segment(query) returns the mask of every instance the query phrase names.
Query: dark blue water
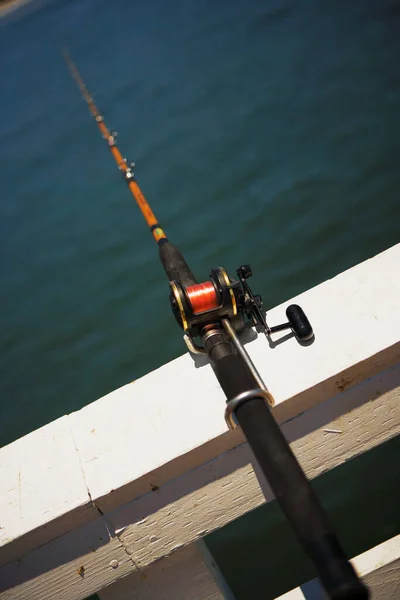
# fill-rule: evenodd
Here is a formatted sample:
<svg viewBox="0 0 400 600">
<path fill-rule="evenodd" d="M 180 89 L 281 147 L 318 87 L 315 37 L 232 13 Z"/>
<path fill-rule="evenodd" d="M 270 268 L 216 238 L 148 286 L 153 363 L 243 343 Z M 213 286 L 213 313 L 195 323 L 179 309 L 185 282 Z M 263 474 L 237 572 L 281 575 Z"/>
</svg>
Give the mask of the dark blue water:
<svg viewBox="0 0 400 600">
<path fill-rule="evenodd" d="M 4 444 L 137 378 L 185 351 L 167 302 L 168 286 L 158 262 L 156 247 L 62 61 L 60 46 L 67 44 L 110 127 L 119 130 L 119 145 L 127 157 L 136 161 L 139 182 L 170 238 L 179 246 L 199 278 L 206 278 L 211 267 L 222 265 L 231 271 L 244 261 L 253 265 L 255 287 L 270 307 L 399 242 L 400 68 L 400 4 L 393 0 L 302 1 L 163 2 L 88 0 L 37 1 L 0 21 L 0 127 L 1 381 L 0 444 Z"/>
</svg>

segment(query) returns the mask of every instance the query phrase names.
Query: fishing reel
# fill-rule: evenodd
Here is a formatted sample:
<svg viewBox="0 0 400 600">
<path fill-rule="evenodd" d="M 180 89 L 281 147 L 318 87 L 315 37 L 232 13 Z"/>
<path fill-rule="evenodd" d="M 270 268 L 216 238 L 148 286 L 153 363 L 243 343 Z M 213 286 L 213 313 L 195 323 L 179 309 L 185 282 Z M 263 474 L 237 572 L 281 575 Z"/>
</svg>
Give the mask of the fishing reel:
<svg viewBox="0 0 400 600">
<path fill-rule="evenodd" d="M 252 275 L 251 265 L 242 265 L 237 270 L 238 281 L 230 279 L 225 270 L 221 267 L 210 270 L 210 281 L 185 287 L 178 281 L 170 281 L 171 291 L 170 300 L 173 313 L 178 323 L 185 333 L 185 341 L 191 351 L 199 349 L 193 342 L 193 338 L 200 336 L 203 328 L 207 325 L 228 318 L 237 334 L 250 326 L 255 326 L 257 330 L 269 335 L 276 332 L 290 329 L 299 341 L 305 341 L 313 338 L 313 331 L 309 321 L 304 312 L 298 305 L 290 305 L 286 311 L 288 322 L 269 328 L 262 310 L 262 299 L 260 295 L 254 295 L 247 281 Z"/>
</svg>

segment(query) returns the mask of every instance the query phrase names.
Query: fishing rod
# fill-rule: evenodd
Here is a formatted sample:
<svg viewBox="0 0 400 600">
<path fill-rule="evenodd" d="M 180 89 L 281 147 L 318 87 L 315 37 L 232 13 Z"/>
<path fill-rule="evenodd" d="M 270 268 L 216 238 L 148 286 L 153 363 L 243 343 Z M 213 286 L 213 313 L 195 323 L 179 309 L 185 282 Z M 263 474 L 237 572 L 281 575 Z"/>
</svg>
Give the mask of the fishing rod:
<svg viewBox="0 0 400 600">
<path fill-rule="evenodd" d="M 184 332 L 184 340 L 190 352 L 207 355 L 217 378 L 227 398 L 225 418 L 230 430 L 240 426 L 262 471 L 269 483 L 281 508 L 301 543 L 313 562 L 322 584 L 331 600 L 366 600 L 369 596 L 368 590 L 360 580 L 345 554 L 313 489 L 270 410 L 274 400 L 239 338 L 240 333 L 252 326 L 267 335 L 289 329 L 299 341 L 312 340 L 313 330 L 303 310 L 297 305 L 291 305 L 286 309 L 287 322 L 270 328 L 262 311 L 262 298 L 258 295 L 254 295 L 247 281 L 252 274 L 250 265 L 242 265 L 236 271 L 237 279 L 231 279 L 222 267 L 212 269 L 206 282 L 198 283 L 180 251 L 168 239 L 139 187 L 134 172 L 134 163 L 128 163 L 121 153 L 116 142 L 116 134 L 108 129 L 68 51 L 64 48 L 63 55 L 70 72 L 82 94 L 114 159 L 139 207 L 152 235 L 158 246 L 160 259 L 169 280 L 171 308 L 178 323 Z"/>
</svg>

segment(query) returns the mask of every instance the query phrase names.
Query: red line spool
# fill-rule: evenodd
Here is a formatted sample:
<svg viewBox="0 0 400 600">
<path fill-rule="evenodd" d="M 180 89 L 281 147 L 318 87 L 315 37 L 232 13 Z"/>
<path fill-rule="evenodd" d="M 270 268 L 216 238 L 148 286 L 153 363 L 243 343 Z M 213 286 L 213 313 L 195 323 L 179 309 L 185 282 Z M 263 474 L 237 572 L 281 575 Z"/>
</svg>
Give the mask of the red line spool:
<svg viewBox="0 0 400 600">
<path fill-rule="evenodd" d="M 207 311 L 218 308 L 219 302 L 215 288 L 212 282 L 204 282 L 206 283 L 197 284 L 186 288 L 186 292 L 195 315 Z"/>
</svg>

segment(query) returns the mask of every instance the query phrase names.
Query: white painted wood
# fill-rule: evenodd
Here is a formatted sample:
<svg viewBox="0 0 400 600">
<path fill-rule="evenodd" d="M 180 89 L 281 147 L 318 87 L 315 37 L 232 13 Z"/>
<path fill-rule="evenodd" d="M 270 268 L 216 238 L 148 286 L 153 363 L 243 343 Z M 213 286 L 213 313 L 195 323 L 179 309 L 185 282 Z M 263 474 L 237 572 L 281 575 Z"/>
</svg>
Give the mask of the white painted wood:
<svg viewBox="0 0 400 600">
<path fill-rule="evenodd" d="M 213 578 L 224 600 L 235 600 L 235 597 L 230 588 L 213 556 L 212 555 L 204 539 L 201 539 L 195 543 L 198 550 L 201 555 L 205 565 L 208 569 L 210 578 Z"/>
<path fill-rule="evenodd" d="M 371 600 L 398 600 L 400 597 L 400 535 L 397 536 L 354 558 L 351 562 L 360 576 L 369 588 L 371 592 Z M 329 600 L 327 595 L 322 589 L 317 579 L 313 580 L 302 586 L 288 592 L 275 600 Z"/>
<path fill-rule="evenodd" d="M 98 516 L 98 511 L 93 508 L 88 492 L 67 417 L 63 417 L 53 422 L 50 427 L 43 427 L 0 450 L 0 564 L 47 542 L 71 527 L 84 523 Z M 42 526 L 52 522 L 51 530 Z"/>
<path fill-rule="evenodd" d="M 235 448 L 165 484 L 156 492 L 150 492 L 107 514 L 115 530 L 121 531 L 120 538 L 135 558 L 135 562 L 141 570 L 156 560 L 175 551 L 179 546 L 188 544 L 219 528 L 265 502 L 251 463 L 252 457 L 248 444 L 241 444 Z M 352 389 L 337 397 L 330 408 L 342 415 L 316 429 L 312 428 L 323 419 L 322 407 L 316 407 L 313 414 L 303 414 L 283 427 L 284 432 L 292 443 L 292 447 L 308 477 L 313 478 L 374 447 L 400 433 L 400 365 L 387 375 L 392 383 L 396 382 L 398 387 L 382 395 L 376 396 L 384 383 L 379 377 L 362 386 L 361 390 Z M 329 428 L 342 430 L 343 434 L 330 434 L 323 432 L 327 424 Z M 274 497 L 265 481 L 262 486 L 269 501 Z M 343 414 L 344 405 L 350 411 Z M 376 398 L 365 402 L 371 396 Z"/>
<path fill-rule="evenodd" d="M 136 570 L 132 557 L 128 554 L 121 541 L 116 536 L 110 537 L 108 524 L 102 517 L 68 533 L 4 566 L 0 570 L 0 600 L 80 600 Z"/>
<path fill-rule="evenodd" d="M 126 569 L 145 568 L 189 544 L 264 502 L 251 465 L 251 456 L 240 431 L 228 432 L 224 420 L 225 398 L 208 364 L 199 368 L 188 354 L 80 410 L 53 423 L 0 450 L 0 460 L 5 475 L 0 478 L 0 520 L 0 553 L 0 579 L 4 591 L 0 598 L 44 598 L 43 589 L 53 589 L 58 576 L 71 591 L 69 598 L 81 598 L 126 574 L 122 569 L 110 572 L 97 562 L 97 556 L 112 560 L 115 547 L 129 556 Z M 273 412 L 283 427 L 310 478 L 399 434 L 398 390 L 399 370 L 382 371 L 399 362 L 400 320 L 395 318 L 400 300 L 400 279 L 393 276 L 400 261 L 400 244 L 378 256 L 303 294 L 298 300 L 309 315 L 316 332 L 315 344 L 303 348 L 293 338 L 271 349 L 263 336 L 246 345 L 277 402 Z M 103 512 L 110 539 L 90 555 L 81 534 Z M 74 582 L 75 560 L 86 555 L 87 572 L 97 575 Z M 66 548 L 73 548 L 72 558 L 55 564 L 55 556 Z M 283 306 L 270 312 L 269 323 L 283 320 Z M 336 335 L 335 317 L 346 337 Z M 348 388 L 380 372 L 368 382 L 352 389 Z M 324 433 L 323 428 L 341 430 L 341 434 Z M 10 589 L 20 578 L 22 587 Z"/>
<path fill-rule="evenodd" d="M 264 499 L 251 464 L 251 454 L 247 444 L 240 445 L 163 486 L 157 491 L 148 493 L 88 525 L 89 531 L 81 527 L 30 553 L 21 561 L 15 561 L 0 569 L 0 600 L 19 599 L 41 600 L 54 597 L 67 600 L 82 598 L 106 586 L 138 568 L 142 575 L 166 556 L 171 556 L 211 532 L 263 503 Z M 325 412 L 320 405 L 284 425 L 283 429 L 308 476 L 315 477 L 391 438 L 400 432 L 400 416 L 398 408 L 400 400 L 400 364 L 386 372 L 328 401 Z M 109 568 L 110 562 L 116 559 L 116 550 L 124 553 L 123 569 L 113 570 Z M 81 564 L 85 565 L 85 580 L 75 577 Z M 342 430 L 342 434 L 330 434 L 323 432 L 325 428 Z M 97 532 L 96 527 L 105 527 L 110 536 L 109 542 L 101 531 Z M 274 498 L 268 487 L 264 484 L 268 499 Z M 66 597 L 59 595 L 61 583 Z M 13 589 L 17 581 L 24 582 Z"/>
<path fill-rule="evenodd" d="M 372 592 L 372 596 L 371 600 L 398 600 L 400 597 L 400 536 L 397 537 L 384 543 L 370 551 L 359 556 L 355 561 L 355 566 Z"/>
<path fill-rule="evenodd" d="M 179 550 L 171 556 L 153 564 L 144 572 L 137 572 L 104 589 L 99 594 L 100 600 L 223 600 L 224 598 L 203 560 L 202 556 L 195 544 Z"/>
</svg>

